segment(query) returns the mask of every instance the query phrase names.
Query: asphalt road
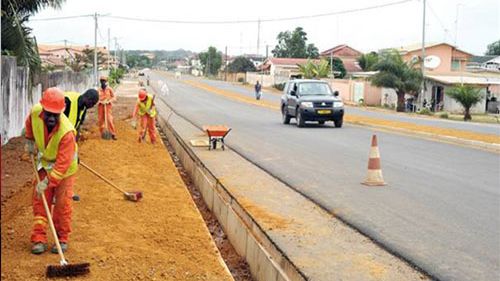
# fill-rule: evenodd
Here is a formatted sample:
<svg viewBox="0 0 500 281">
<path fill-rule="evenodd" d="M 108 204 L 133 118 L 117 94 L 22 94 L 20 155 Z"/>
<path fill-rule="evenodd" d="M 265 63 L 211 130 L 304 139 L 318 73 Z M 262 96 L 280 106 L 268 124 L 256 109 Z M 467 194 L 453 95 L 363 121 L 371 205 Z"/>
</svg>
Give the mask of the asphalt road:
<svg viewBox="0 0 500 281">
<path fill-rule="evenodd" d="M 500 155 L 484 151 L 377 131 L 384 177 L 389 186 L 383 187 L 366 187 L 360 184 L 365 178 L 372 129 L 347 125 L 338 130 L 331 124 L 300 129 L 293 125 L 281 125 L 279 112 L 273 110 L 228 99 L 151 72 L 152 81 L 160 79 L 168 83 L 169 93 L 161 97 L 175 110 L 198 126 L 206 124 L 226 124 L 233 128 L 227 139 L 227 145 L 346 221 L 389 249 L 420 267 L 425 271 L 440 280 L 500 280 Z"/>
<path fill-rule="evenodd" d="M 477 123 L 469 122 L 468 123 L 442 119 L 427 118 L 423 117 L 407 116 L 401 114 L 380 112 L 365 110 L 354 107 L 346 107 L 347 114 L 352 114 L 369 117 L 404 122 L 408 122 L 422 125 L 463 130 L 487 134 L 492 134 L 500 136 L 500 125 L 498 124 Z M 213 80 L 203 80 L 203 83 L 226 90 L 229 90 L 247 96 L 254 97 L 254 93 L 252 89 L 248 88 L 245 88 L 221 81 Z M 272 93 L 264 89 L 264 93 L 262 99 L 279 104 L 281 95 L 274 92 Z"/>
</svg>

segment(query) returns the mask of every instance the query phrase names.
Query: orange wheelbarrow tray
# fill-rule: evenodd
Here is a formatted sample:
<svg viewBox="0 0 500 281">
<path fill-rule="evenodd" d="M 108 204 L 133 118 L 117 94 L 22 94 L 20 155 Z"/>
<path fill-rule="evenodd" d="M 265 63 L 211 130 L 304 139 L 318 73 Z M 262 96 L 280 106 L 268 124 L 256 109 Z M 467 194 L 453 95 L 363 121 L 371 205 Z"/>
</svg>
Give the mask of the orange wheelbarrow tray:
<svg viewBox="0 0 500 281">
<path fill-rule="evenodd" d="M 209 138 L 209 150 L 212 149 L 216 149 L 217 145 L 217 141 L 221 143 L 221 147 L 224 151 L 225 149 L 224 137 L 232 130 L 226 126 L 222 125 L 210 125 L 208 126 L 203 126 L 203 129 L 207 134 Z"/>
</svg>

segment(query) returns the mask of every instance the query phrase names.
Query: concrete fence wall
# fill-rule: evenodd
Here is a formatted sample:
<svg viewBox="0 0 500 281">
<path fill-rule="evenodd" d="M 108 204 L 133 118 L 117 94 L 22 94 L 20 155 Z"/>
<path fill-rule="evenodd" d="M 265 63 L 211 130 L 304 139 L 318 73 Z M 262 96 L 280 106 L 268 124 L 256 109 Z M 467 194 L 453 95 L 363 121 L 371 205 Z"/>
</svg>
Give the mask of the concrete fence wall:
<svg viewBox="0 0 500 281">
<path fill-rule="evenodd" d="M 0 114 L 2 117 L 0 130 L 2 145 L 8 142 L 8 140 L 14 137 L 20 136 L 24 126 L 24 122 L 32 106 L 40 100 L 43 89 L 50 87 L 58 87 L 64 91 L 71 91 L 82 92 L 89 88 L 93 88 L 93 81 L 91 73 L 76 73 L 69 71 L 64 71 L 38 75 L 34 80 L 36 84 L 30 89 L 30 76 L 27 68 L 18 66 L 14 57 L 1 56 L 1 85 Z"/>
<path fill-rule="evenodd" d="M 389 89 L 381 88 L 373 86 L 369 81 L 358 80 L 336 79 L 323 79 L 329 83 L 333 90 L 339 91 L 341 98 L 345 102 L 359 103 L 362 98 L 364 104 L 369 105 L 383 105 L 387 99 L 389 105 L 392 101 L 392 93 L 390 93 Z M 385 94 L 391 95 L 389 96 L 384 101 Z"/>
<path fill-rule="evenodd" d="M 287 82 L 290 78 L 289 76 L 285 75 L 277 75 L 263 74 L 256 72 L 247 72 L 246 75 L 246 82 L 250 84 L 255 84 L 257 80 L 260 81 L 263 87 L 271 87 L 276 84 L 279 84 Z"/>
</svg>

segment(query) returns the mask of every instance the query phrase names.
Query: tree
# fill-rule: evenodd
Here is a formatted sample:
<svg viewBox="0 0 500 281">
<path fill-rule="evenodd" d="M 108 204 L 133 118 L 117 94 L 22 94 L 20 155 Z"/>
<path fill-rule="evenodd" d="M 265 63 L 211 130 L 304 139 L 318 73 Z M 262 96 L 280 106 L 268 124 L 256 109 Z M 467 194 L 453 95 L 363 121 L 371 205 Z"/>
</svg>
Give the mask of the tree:
<svg viewBox="0 0 500 281">
<path fill-rule="evenodd" d="M 329 72 L 331 68 L 333 71 L 334 78 L 339 78 L 341 79 L 345 77 L 347 72 L 346 71 L 345 67 L 341 59 L 336 57 L 333 57 L 332 60 L 333 67 L 330 66 L 330 59 L 327 60 L 328 64 Z"/>
<path fill-rule="evenodd" d="M 1 1 L 1 31 L 2 35 L 1 46 L 2 54 L 4 54 L 16 56 L 19 65 L 26 66 L 30 68 L 31 75 L 40 70 L 41 64 L 36 39 L 31 35 L 32 29 L 26 26 L 26 23 L 32 15 L 47 7 L 59 8 L 65 0 L 23 0 L 19 1 L 9 0 Z"/>
<path fill-rule="evenodd" d="M 293 32 L 289 31 L 280 32 L 277 37 L 278 43 L 272 51 L 273 55 L 276 57 L 303 58 L 319 58 L 319 53 L 318 48 L 313 45 L 315 44 L 307 44 L 307 34 L 302 27 L 297 27 Z"/>
<path fill-rule="evenodd" d="M 456 85 L 455 87 L 449 88 L 444 93 L 449 96 L 455 100 L 459 103 L 464 107 L 464 121 L 468 121 L 472 119 L 470 112 L 470 108 L 482 100 L 483 97 L 481 96 L 480 89 L 475 88 L 470 85 Z"/>
<path fill-rule="evenodd" d="M 128 54 L 127 52 L 126 62 L 127 60 L 127 65 L 131 68 L 137 67 L 138 68 L 147 68 L 151 67 L 152 63 L 151 59 L 148 57 L 144 55 L 132 54 Z"/>
<path fill-rule="evenodd" d="M 420 71 L 414 67 L 416 63 L 412 62 L 406 63 L 397 51 L 389 51 L 381 55 L 378 63 L 374 66 L 374 70 L 379 72 L 371 77 L 372 84 L 379 87 L 391 88 L 395 90 L 398 98 L 397 107 L 397 111 L 401 112 L 405 111 L 405 94 L 417 96 L 421 86 L 422 79 L 422 75 Z"/>
<path fill-rule="evenodd" d="M 236 58 L 228 65 L 228 71 L 232 73 L 255 71 L 256 69 L 252 61 L 251 62 L 248 58 L 241 56 L 240 56 Z"/>
<path fill-rule="evenodd" d="M 492 43 L 487 46 L 487 53 L 486 51 L 485 55 L 492 55 L 499 56 L 500 54 L 500 40 L 497 41 Z"/>
<path fill-rule="evenodd" d="M 303 78 L 308 79 L 317 79 L 327 77 L 330 72 L 329 62 L 326 60 L 322 60 L 318 63 L 314 63 L 313 61 L 309 60 L 306 64 L 300 65 L 298 63 L 299 71 L 302 75 Z"/>
<path fill-rule="evenodd" d="M 377 63 L 379 59 L 379 57 L 377 53 L 375 52 L 371 52 L 367 54 L 364 54 L 357 59 L 358 62 L 360 67 L 364 70 L 362 71 L 373 71 L 374 69 L 374 67 Z"/>
<path fill-rule="evenodd" d="M 218 52 L 216 48 L 212 46 L 210 46 L 207 52 L 202 52 L 199 54 L 199 58 L 204 70 L 205 74 L 208 75 L 217 75 L 218 72 L 222 64 L 222 53 Z"/>
</svg>

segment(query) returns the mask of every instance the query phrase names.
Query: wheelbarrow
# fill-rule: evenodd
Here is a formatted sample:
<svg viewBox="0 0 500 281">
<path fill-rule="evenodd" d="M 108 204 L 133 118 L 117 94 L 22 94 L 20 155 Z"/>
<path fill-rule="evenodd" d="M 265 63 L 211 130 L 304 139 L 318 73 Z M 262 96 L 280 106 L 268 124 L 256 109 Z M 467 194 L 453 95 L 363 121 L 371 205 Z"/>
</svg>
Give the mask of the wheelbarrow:
<svg viewBox="0 0 500 281">
<path fill-rule="evenodd" d="M 203 130 L 207 133 L 209 140 L 209 150 L 214 149 L 214 151 L 217 147 L 217 143 L 220 142 L 222 150 L 225 150 L 225 146 L 224 139 L 227 134 L 231 131 L 231 128 L 229 128 L 223 125 L 210 125 L 206 126 L 203 126 Z"/>
</svg>

